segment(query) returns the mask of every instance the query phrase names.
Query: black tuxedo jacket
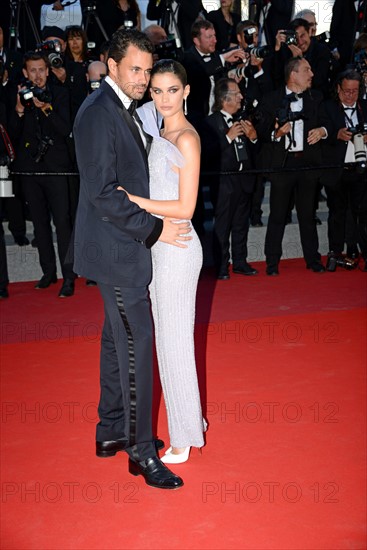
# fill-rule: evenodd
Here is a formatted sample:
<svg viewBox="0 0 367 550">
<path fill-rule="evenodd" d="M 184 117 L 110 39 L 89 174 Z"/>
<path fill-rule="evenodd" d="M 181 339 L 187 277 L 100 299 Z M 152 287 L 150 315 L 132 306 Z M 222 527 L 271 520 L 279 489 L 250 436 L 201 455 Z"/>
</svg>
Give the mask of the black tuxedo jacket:
<svg viewBox="0 0 367 550">
<path fill-rule="evenodd" d="M 125 193 L 116 189 L 120 185 L 133 194 L 144 197 L 149 197 L 149 178 L 147 156 L 136 125 L 115 92 L 107 82 L 103 82 L 100 88 L 86 99 L 78 112 L 74 126 L 74 134 L 77 159 L 80 175 L 80 191 L 75 230 L 74 271 L 95 281 L 116 286 L 133 287 L 147 286 L 151 278 L 151 258 L 149 249 L 160 236 L 163 221 L 149 214 L 130 201 Z"/>
<path fill-rule="evenodd" d="M 279 29 L 286 29 L 291 19 L 293 6 L 293 0 L 271 0 L 271 4 L 264 23 L 264 27 L 267 44 L 271 45 L 275 45 L 275 37 Z M 251 11 L 252 13 L 251 18 L 255 18 L 256 23 L 259 24 L 260 13 L 264 5 L 264 0 L 252 0 L 252 6 Z"/>
<path fill-rule="evenodd" d="M 211 85 L 210 75 L 216 80 L 225 75 L 226 71 L 217 52 L 211 53 L 211 60 L 206 62 L 198 52 L 196 48 L 193 46 L 185 52 L 182 62 L 187 72 L 188 82 L 190 85 L 190 93 L 187 102 L 189 119 L 195 124 L 196 120 L 201 120 L 209 114 L 209 104 Z"/>
<path fill-rule="evenodd" d="M 279 141 L 272 141 L 272 133 L 275 127 L 276 115 L 277 110 L 282 106 L 286 94 L 285 87 L 276 90 L 264 96 L 259 106 L 260 116 L 260 121 L 256 128 L 260 139 L 264 143 L 261 155 L 261 162 L 263 167 L 268 168 L 281 168 L 286 158 L 285 136 Z M 316 90 L 309 90 L 303 93 L 303 111 L 306 118 L 304 121 L 304 155 L 303 160 L 305 166 L 316 166 L 322 163 L 321 145 L 320 141 L 313 145 L 308 145 L 307 140 L 308 133 L 312 128 L 325 127 L 329 132 L 329 121 L 322 106 L 322 94 Z"/>
<path fill-rule="evenodd" d="M 49 86 L 52 97 L 51 105 L 53 110 L 47 117 L 38 107 L 31 110 L 26 109 L 23 117 L 19 117 L 13 108 L 9 118 L 9 127 L 11 135 L 16 144 L 17 154 L 13 169 L 22 171 L 49 172 L 65 171 L 71 168 L 70 158 L 66 139 L 70 134 L 72 127 L 70 116 L 70 100 L 68 90 L 60 86 Z M 42 160 L 37 164 L 33 158 L 36 154 L 40 144 L 41 136 L 47 136 L 53 140 L 53 145 L 49 146 Z"/>
<path fill-rule="evenodd" d="M 203 153 L 206 158 L 203 162 L 207 170 L 221 172 L 235 172 L 239 170 L 240 164 L 236 157 L 234 140 L 230 144 L 226 137 L 229 128 L 221 112 L 216 111 L 206 118 L 206 134 L 203 143 Z M 240 172 L 238 174 L 228 175 L 220 177 L 220 181 L 230 181 L 237 185 L 241 185 L 244 192 L 251 193 L 254 189 L 255 177 L 251 174 L 244 174 Z M 254 157 L 256 153 L 257 146 L 253 144 L 246 138 L 244 138 L 248 160 L 242 163 L 244 170 L 254 168 Z"/>
<path fill-rule="evenodd" d="M 329 100 L 324 103 L 325 112 L 329 120 L 328 134 L 328 138 L 322 142 L 323 162 L 327 165 L 340 165 L 344 163 L 348 143 L 337 138 L 338 131 L 342 128 L 346 128 L 346 123 L 343 108 L 339 101 L 333 100 Z M 342 173 L 342 169 L 336 170 L 324 171 L 322 180 L 325 185 L 334 185 L 338 180 Z M 357 112 L 358 122 L 361 124 L 367 123 L 367 100 L 359 100 L 357 103 Z"/>
<path fill-rule="evenodd" d="M 192 43 L 191 32 L 191 27 L 201 11 L 204 15 L 206 13 L 201 0 L 181 0 L 178 2 L 180 6 L 178 11 L 177 24 L 181 38 L 183 50 L 189 48 Z M 158 3 L 157 0 L 149 0 L 147 8 L 147 20 L 157 20 L 165 29 L 167 32 L 169 23 L 168 9 L 171 4 L 170 0 L 162 0 Z"/>
</svg>

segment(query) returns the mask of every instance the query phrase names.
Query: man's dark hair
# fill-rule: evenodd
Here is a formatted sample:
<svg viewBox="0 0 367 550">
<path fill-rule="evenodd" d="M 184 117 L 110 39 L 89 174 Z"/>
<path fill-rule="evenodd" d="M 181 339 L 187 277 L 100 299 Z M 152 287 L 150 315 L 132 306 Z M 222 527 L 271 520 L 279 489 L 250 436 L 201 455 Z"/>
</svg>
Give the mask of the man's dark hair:
<svg viewBox="0 0 367 550">
<path fill-rule="evenodd" d="M 300 64 L 304 59 L 304 58 L 300 56 L 296 56 L 289 59 L 285 66 L 284 72 L 285 80 L 286 84 L 289 80 L 291 72 L 298 72 L 298 69 Z"/>
<path fill-rule="evenodd" d="M 224 101 L 228 98 L 229 85 L 235 80 L 225 77 L 218 80 L 215 85 L 214 94 L 214 103 L 212 109 L 213 112 L 222 110 Z"/>
<path fill-rule="evenodd" d="M 302 18 L 297 18 L 293 20 L 292 20 L 288 26 L 290 30 L 294 30 L 295 31 L 300 27 L 304 27 L 307 32 L 309 32 L 310 28 L 310 23 L 306 20 Z"/>
<path fill-rule="evenodd" d="M 23 59 L 23 68 L 26 69 L 26 65 L 28 61 L 35 61 L 44 60 L 47 67 L 49 68 L 49 62 L 48 57 L 41 52 L 40 52 L 29 51 L 24 54 Z"/>
<path fill-rule="evenodd" d="M 192 39 L 200 37 L 201 33 L 202 28 L 203 30 L 214 29 L 214 25 L 209 21 L 208 20 L 198 19 L 193 24 L 191 28 L 191 35 Z"/>
<path fill-rule="evenodd" d="M 154 50 L 154 46 L 146 35 L 142 32 L 135 29 L 118 29 L 113 35 L 109 43 L 108 58 L 112 58 L 117 64 L 125 57 L 128 47 L 132 45 L 144 52 L 153 54 Z"/>
</svg>

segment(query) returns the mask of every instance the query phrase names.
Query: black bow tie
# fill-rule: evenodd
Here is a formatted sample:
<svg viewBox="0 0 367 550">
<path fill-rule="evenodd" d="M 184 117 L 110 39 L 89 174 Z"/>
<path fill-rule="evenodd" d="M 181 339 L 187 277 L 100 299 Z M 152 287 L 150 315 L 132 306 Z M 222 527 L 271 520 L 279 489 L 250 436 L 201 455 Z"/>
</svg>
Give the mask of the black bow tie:
<svg viewBox="0 0 367 550">
<path fill-rule="evenodd" d="M 286 96 L 287 100 L 291 102 L 297 101 L 303 97 L 303 93 L 298 93 L 292 92 L 288 94 L 286 94 Z"/>
<path fill-rule="evenodd" d="M 135 100 L 133 100 L 127 110 L 132 117 L 133 115 L 134 117 L 138 102 Z"/>
<path fill-rule="evenodd" d="M 211 55 L 209 54 L 205 54 L 207 55 L 203 55 L 202 58 L 205 62 L 207 62 L 211 60 Z"/>
<path fill-rule="evenodd" d="M 347 110 L 354 111 L 355 109 L 355 107 L 343 107 L 343 108 L 346 112 Z"/>
</svg>

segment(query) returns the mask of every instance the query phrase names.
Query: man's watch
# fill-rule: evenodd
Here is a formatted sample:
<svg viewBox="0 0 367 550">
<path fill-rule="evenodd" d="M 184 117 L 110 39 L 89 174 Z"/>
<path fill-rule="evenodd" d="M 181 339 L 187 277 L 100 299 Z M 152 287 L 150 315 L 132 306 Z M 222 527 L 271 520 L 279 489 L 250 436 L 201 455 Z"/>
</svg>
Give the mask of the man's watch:
<svg viewBox="0 0 367 550">
<path fill-rule="evenodd" d="M 48 116 L 52 113 L 53 109 L 51 105 L 50 104 L 48 108 L 47 106 L 47 108 L 43 110 L 43 113 L 47 116 Z"/>
</svg>

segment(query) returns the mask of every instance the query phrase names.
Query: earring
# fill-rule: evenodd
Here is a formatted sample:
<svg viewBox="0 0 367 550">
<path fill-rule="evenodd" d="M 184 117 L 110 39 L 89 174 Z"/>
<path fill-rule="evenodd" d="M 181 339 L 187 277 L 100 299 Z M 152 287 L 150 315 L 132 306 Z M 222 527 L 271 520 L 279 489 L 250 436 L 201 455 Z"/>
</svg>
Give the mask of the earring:
<svg viewBox="0 0 367 550">
<path fill-rule="evenodd" d="M 184 114 L 186 115 L 188 114 L 187 105 L 187 97 L 185 97 L 184 100 Z"/>
</svg>

